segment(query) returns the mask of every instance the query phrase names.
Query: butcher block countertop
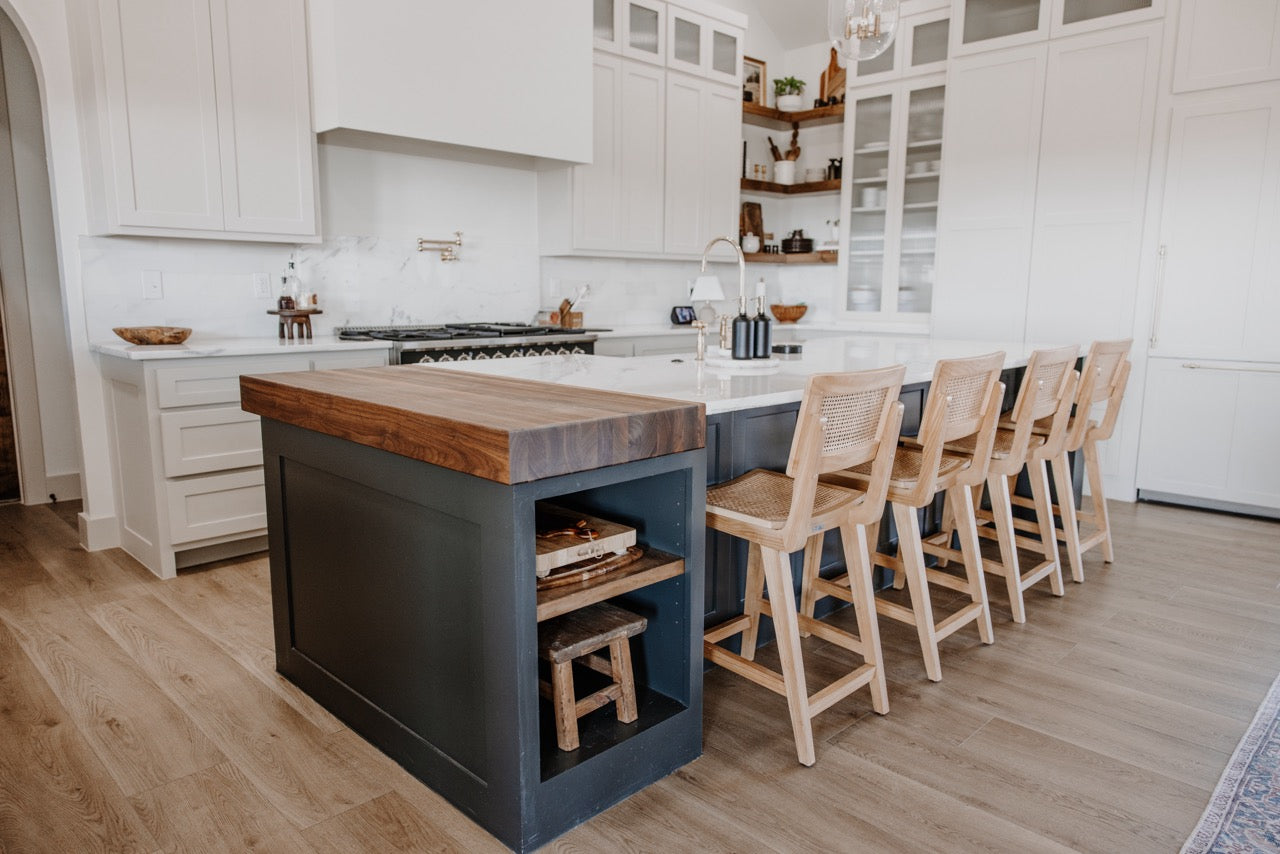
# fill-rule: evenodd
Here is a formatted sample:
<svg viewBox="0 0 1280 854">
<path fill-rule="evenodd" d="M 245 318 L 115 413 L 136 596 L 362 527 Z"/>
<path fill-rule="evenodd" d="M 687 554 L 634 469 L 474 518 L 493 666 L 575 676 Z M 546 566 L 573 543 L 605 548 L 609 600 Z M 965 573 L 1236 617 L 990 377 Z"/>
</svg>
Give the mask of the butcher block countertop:
<svg viewBox="0 0 1280 854">
<path fill-rule="evenodd" d="M 469 374 L 414 365 L 241 376 L 241 408 L 267 418 L 505 484 L 513 484 L 702 448 L 705 443 L 705 407 L 701 404 L 514 378 Z"/>
</svg>

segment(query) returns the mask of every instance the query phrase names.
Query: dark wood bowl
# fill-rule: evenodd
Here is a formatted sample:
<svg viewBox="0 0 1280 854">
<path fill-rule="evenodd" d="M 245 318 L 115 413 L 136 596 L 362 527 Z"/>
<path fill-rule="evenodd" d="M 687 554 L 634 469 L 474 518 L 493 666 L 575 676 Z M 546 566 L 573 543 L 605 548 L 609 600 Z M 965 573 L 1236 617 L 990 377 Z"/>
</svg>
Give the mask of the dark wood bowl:
<svg viewBox="0 0 1280 854">
<path fill-rule="evenodd" d="M 781 323 L 795 323 L 804 316 L 807 311 L 807 305 L 784 305 L 774 304 L 770 306 L 770 310 L 774 317 Z"/>
<path fill-rule="evenodd" d="M 192 332 L 192 328 L 165 326 L 141 326 L 139 327 L 119 327 L 113 328 L 113 332 L 121 338 L 132 344 L 139 345 L 166 345 L 179 344 L 185 342 Z"/>
</svg>

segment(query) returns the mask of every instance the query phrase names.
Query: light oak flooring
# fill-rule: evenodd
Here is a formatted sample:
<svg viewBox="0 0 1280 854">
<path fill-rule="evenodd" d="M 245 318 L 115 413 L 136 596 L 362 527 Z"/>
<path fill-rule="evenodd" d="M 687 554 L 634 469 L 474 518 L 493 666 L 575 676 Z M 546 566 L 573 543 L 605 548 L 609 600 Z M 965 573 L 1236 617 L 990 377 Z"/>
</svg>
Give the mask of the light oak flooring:
<svg viewBox="0 0 1280 854">
<path fill-rule="evenodd" d="M 883 620 L 892 711 L 877 717 L 863 691 L 816 718 L 817 764 L 810 770 L 797 765 L 783 699 L 717 669 L 706 675 L 705 756 L 555 841 L 548 851 L 1018 851 L 1175 852 L 1192 829 L 1215 783 L 1280 666 L 1280 524 L 1153 505 L 1112 504 L 1117 560 L 1108 568 L 1094 552 L 1086 560 L 1087 581 L 1055 600 L 1044 586 L 1027 593 L 1028 624 L 1011 623 L 1001 582 L 991 582 L 997 643 L 984 648 L 970 627 L 944 643 L 942 683 L 927 682 L 911 629 Z M 54 508 L 0 507 L 0 850 L 8 852 L 177 851 L 279 852 L 502 851 L 497 842 L 274 673 L 267 564 L 261 557 L 213 565 L 161 583 L 120 551 L 87 554 L 76 546 L 73 503 Z M 830 652 L 808 640 L 811 678 L 821 679 Z"/>
</svg>

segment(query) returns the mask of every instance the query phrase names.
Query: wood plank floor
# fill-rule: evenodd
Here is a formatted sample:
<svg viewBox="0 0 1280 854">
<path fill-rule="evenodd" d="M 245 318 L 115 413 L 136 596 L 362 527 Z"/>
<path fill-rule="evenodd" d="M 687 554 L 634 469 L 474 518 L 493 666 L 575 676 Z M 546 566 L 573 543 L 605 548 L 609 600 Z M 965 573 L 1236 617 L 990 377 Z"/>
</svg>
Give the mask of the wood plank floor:
<svg viewBox="0 0 1280 854">
<path fill-rule="evenodd" d="M 1106 567 L 1095 551 L 1086 558 L 1087 582 L 1054 599 L 1043 586 L 1027 594 L 1028 624 L 1011 623 L 1001 581 L 991 583 L 997 643 L 984 647 L 970 628 L 944 642 L 942 683 L 927 682 L 913 630 L 886 620 L 881 627 L 890 679 L 890 715 L 877 716 L 863 691 L 816 718 L 818 764 L 809 770 L 797 765 L 783 700 L 717 668 L 706 675 L 705 756 L 552 843 L 553 851 L 1018 851 L 1175 852 L 1191 831 L 1223 768 L 1280 666 L 1280 523 L 1150 505 L 1113 504 L 1117 561 Z M 314 852 L 503 851 L 487 834 L 274 673 L 267 561 L 261 557 L 216 564 L 161 583 L 120 551 L 87 554 L 76 546 L 74 503 L 53 507 L 0 506 L 0 851 L 253 851 Z M 833 650 L 807 640 L 811 684 L 839 663 Z"/>
</svg>

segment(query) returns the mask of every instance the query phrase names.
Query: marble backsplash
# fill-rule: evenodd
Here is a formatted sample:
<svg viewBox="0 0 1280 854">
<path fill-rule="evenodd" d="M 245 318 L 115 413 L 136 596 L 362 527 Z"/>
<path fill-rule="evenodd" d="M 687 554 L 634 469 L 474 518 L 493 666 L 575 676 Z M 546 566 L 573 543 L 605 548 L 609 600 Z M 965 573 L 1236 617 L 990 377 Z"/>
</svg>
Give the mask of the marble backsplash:
<svg viewBox="0 0 1280 854">
<path fill-rule="evenodd" d="M 299 246 L 160 238 L 87 237 L 81 239 L 86 314 L 91 340 L 112 339 L 112 326 L 173 325 L 193 327 L 193 336 L 254 337 L 276 334 L 276 320 L 265 312 L 274 307 L 281 276 L 291 254 L 295 254 L 304 289 L 318 293 L 322 314 L 312 318 L 315 335 L 328 335 L 336 325 L 428 324 L 454 321 L 531 319 L 538 309 L 538 260 L 536 246 L 490 240 L 479 231 L 467 234 L 460 261 L 443 263 L 436 253 L 418 252 L 414 241 L 396 238 L 342 236 L 327 238 L 323 243 Z M 146 271 L 161 272 L 163 296 L 157 299 L 144 298 L 143 276 Z M 255 297 L 253 277 L 257 272 L 269 275 L 270 297 Z"/>
</svg>

